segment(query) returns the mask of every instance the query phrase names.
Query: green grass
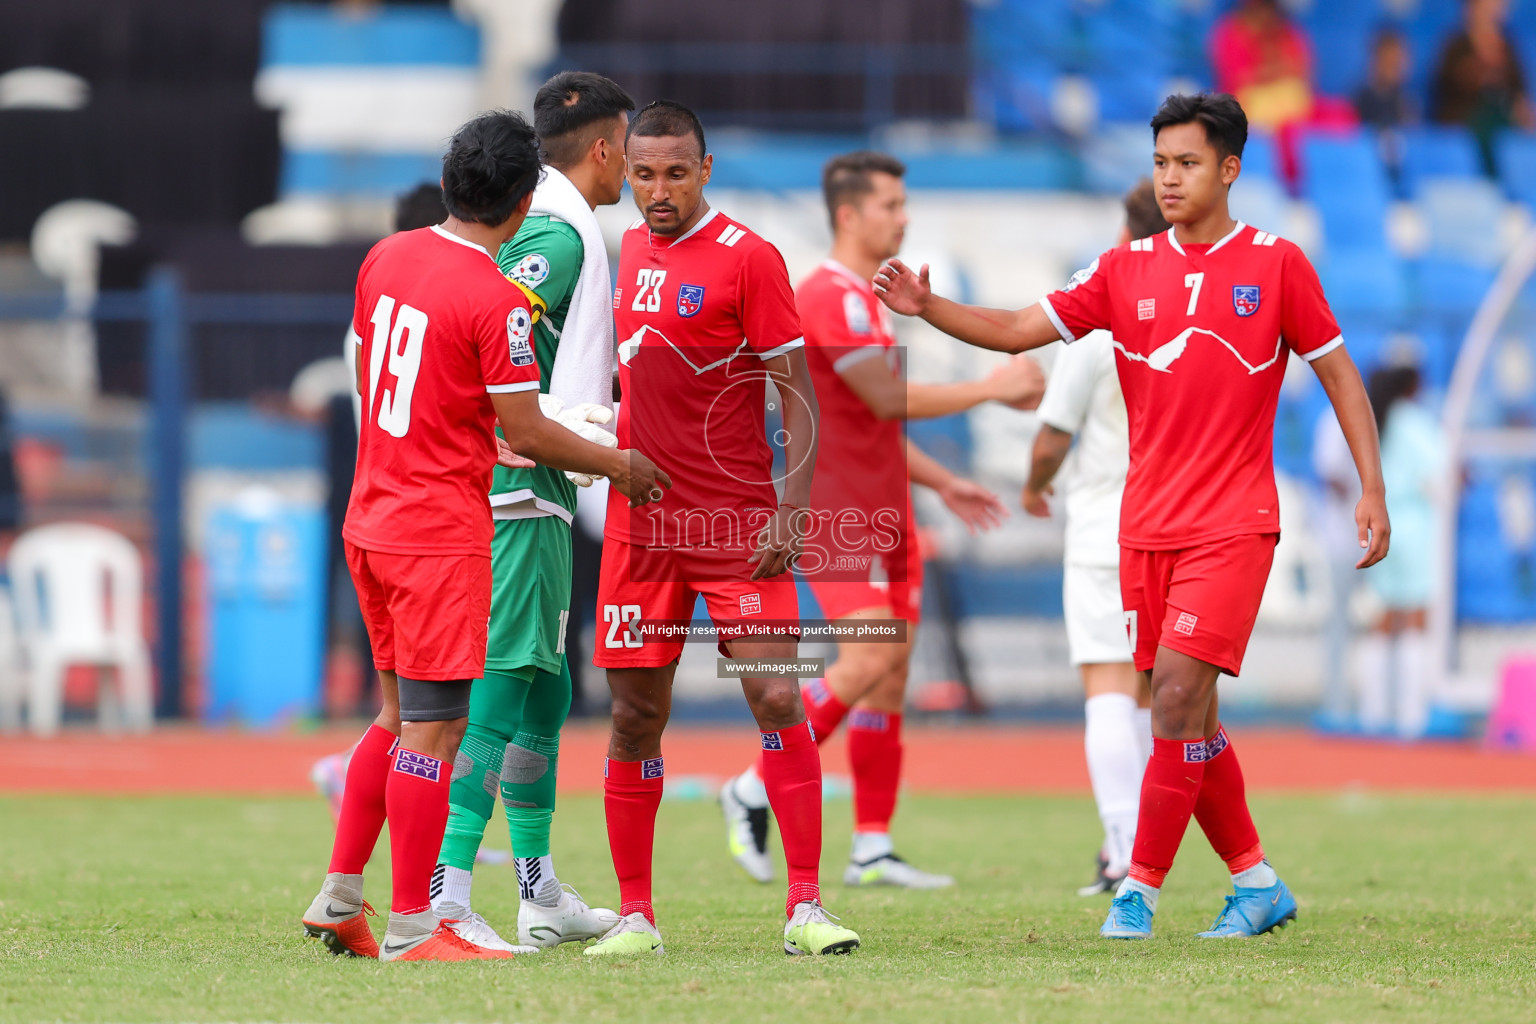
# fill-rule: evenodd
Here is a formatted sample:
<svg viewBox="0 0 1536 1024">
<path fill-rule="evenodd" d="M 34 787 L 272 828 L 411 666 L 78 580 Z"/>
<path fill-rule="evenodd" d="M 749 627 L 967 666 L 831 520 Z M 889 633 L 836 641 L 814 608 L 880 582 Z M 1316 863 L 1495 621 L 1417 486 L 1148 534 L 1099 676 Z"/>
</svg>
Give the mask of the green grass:
<svg viewBox="0 0 1536 1024">
<path fill-rule="evenodd" d="M 864 937 L 864 947 L 851 957 L 790 959 L 781 954 L 781 888 L 752 885 L 729 863 L 713 805 L 666 803 L 659 820 L 656 891 L 667 956 L 627 962 L 591 962 L 574 945 L 501 964 L 391 965 L 333 958 L 299 936 L 297 918 L 319 883 L 331 834 L 326 812 L 317 800 L 11 798 L 0 800 L 0 1020 L 628 1021 L 965 1021 L 1489 1021 L 1534 1019 L 1532 914 L 1536 901 L 1536 801 L 1504 798 L 1381 798 L 1258 798 L 1254 806 L 1272 858 L 1300 898 L 1301 920 L 1277 936 L 1245 942 L 1201 943 L 1192 933 L 1208 925 L 1226 891 L 1224 873 L 1194 826 L 1164 895 L 1153 942 L 1112 944 L 1095 937 L 1106 903 L 1073 896 L 1098 838 L 1087 799 L 911 798 L 901 813 L 900 844 L 913 861 L 957 874 L 961 887 L 941 894 L 846 890 L 836 881 L 846 849 L 847 804 L 828 806 L 827 903 Z M 613 905 L 616 895 L 597 798 L 563 800 L 556 828 L 556 864 L 595 901 Z M 517 905 L 510 867 L 482 867 L 476 907 L 510 930 Z M 387 858 L 379 857 L 369 881 L 372 901 L 387 905 Z"/>
</svg>

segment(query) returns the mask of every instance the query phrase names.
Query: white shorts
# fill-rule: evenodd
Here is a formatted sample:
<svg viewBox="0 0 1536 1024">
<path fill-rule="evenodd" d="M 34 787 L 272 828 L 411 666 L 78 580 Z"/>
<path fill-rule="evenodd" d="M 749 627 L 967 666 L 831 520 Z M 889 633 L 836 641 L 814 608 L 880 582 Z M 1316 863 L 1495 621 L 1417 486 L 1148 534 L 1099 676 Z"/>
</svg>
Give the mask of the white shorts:
<svg viewBox="0 0 1536 1024">
<path fill-rule="evenodd" d="M 1075 565 L 1068 562 L 1064 568 L 1063 602 L 1071 665 L 1076 666 L 1088 664 L 1131 662 L 1133 658 L 1123 610 L 1118 568 Z"/>
</svg>

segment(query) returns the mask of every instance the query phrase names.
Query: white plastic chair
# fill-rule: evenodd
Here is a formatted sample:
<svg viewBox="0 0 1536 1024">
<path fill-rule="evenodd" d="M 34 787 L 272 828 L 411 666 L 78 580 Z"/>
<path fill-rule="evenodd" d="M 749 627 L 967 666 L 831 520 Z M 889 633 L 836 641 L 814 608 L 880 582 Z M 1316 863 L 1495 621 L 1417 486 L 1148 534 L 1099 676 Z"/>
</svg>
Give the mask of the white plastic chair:
<svg viewBox="0 0 1536 1024">
<path fill-rule="evenodd" d="M 147 730 L 153 721 L 149 651 L 142 632 L 142 563 L 137 549 L 122 535 L 96 525 L 66 523 L 42 527 L 24 533 L 13 545 L 8 561 L 22 646 L 29 663 L 28 707 L 31 730 L 40 736 L 56 733 L 61 716 L 65 673 L 71 664 L 116 668 L 120 701 L 99 698 L 98 718 L 104 728 L 115 725 L 112 705 L 120 706 L 122 725 L 134 730 Z"/>
</svg>

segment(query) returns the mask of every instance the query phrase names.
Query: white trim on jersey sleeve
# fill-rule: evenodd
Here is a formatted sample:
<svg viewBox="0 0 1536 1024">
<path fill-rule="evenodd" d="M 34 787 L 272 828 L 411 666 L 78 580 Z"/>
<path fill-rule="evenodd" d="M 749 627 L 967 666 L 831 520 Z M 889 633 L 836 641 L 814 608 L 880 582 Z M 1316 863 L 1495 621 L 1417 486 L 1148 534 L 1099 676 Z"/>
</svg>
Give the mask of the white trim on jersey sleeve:
<svg viewBox="0 0 1536 1024">
<path fill-rule="evenodd" d="M 1059 334 L 1062 342 L 1070 344 L 1078 339 L 1069 331 L 1055 310 L 1048 297 L 1042 297 L 1038 302 Z"/>
<path fill-rule="evenodd" d="M 1314 361 L 1344 345 L 1344 338 L 1341 334 L 1323 345 L 1307 353 L 1302 354 L 1302 358 L 1308 362 Z"/>
<path fill-rule="evenodd" d="M 850 350 L 836 360 L 832 365 L 833 370 L 840 374 L 846 371 L 850 367 L 866 360 L 883 355 L 886 347 L 878 343 L 873 343 Z"/>
<path fill-rule="evenodd" d="M 537 390 L 540 386 L 539 381 L 528 381 L 516 383 L 497 385 L 486 385 L 487 394 L 501 394 L 516 393 L 531 390 Z"/>
<path fill-rule="evenodd" d="M 791 351 L 797 348 L 803 347 L 805 343 L 802 336 L 765 352 L 758 353 L 759 358 L 765 360 L 786 354 Z"/>
</svg>

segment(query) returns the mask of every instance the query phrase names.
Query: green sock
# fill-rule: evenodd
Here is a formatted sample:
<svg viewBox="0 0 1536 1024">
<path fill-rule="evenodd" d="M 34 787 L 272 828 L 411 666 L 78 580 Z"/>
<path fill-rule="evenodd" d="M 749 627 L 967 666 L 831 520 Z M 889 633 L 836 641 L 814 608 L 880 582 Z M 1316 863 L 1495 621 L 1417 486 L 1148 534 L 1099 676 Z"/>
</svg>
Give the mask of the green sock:
<svg viewBox="0 0 1536 1024">
<path fill-rule="evenodd" d="M 515 857 L 519 859 L 548 857 L 550 849 L 550 827 L 556 799 L 556 785 L 560 731 L 569 712 L 571 700 L 571 681 L 568 666 L 562 661 L 560 674 L 537 672 L 524 704 L 521 725 L 506 748 L 501 777 L 501 793 Z"/>
<path fill-rule="evenodd" d="M 493 810 L 507 745 L 518 732 L 522 706 L 531 680 L 503 673 L 487 673 L 487 677 L 473 684 L 468 728 L 455 759 L 450 796 L 449 816 L 438 862 L 465 871 L 472 871 L 477 852 Z"/>
</svg>

